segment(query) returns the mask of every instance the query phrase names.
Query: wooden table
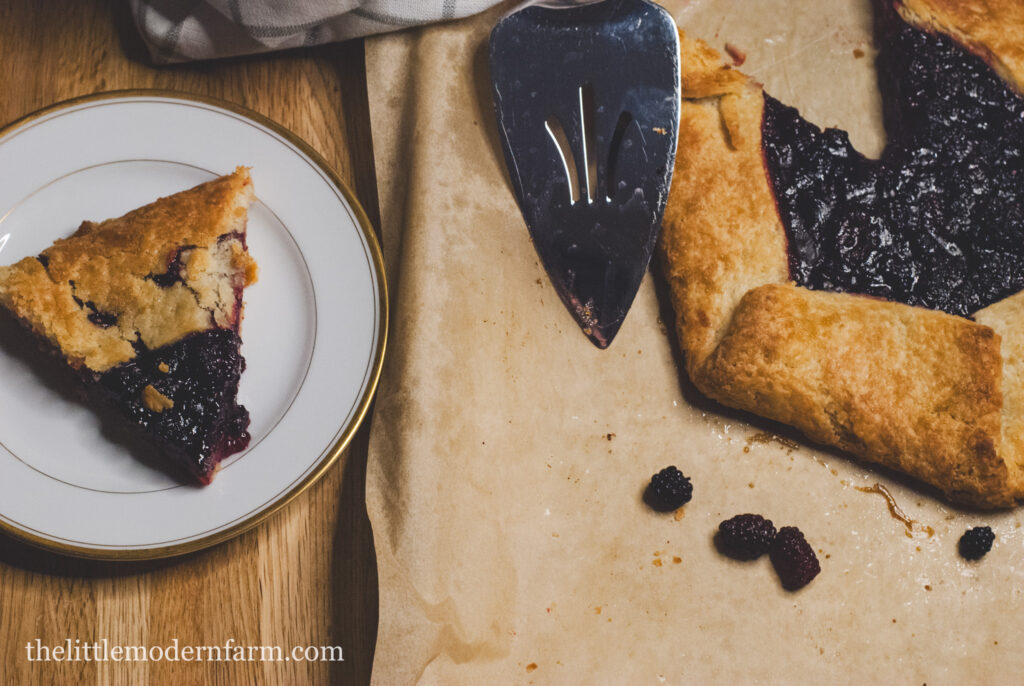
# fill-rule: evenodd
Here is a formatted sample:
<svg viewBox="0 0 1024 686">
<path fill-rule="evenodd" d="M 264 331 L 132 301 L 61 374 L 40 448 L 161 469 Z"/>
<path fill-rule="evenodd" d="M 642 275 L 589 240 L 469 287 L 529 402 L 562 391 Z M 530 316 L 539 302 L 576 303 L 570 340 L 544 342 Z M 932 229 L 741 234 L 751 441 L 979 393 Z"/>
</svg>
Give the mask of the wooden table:
<svg viewBox="0 0 1024 686">
<path fill-rule="evenodd" d="M 365 424 L 340 462 L 317 483 L 270 520 L 234 540 L 205 551 L 166 561 L 124 564 L 89 562 L 46 553 L 0 536 L 0 684 L 361 684 L 369 681 L 377 619 L 377 580 L 372 538 L 363 500 L 367 434 Z M 0 1 L 0 66 L 4 88 L 0 104 L 0 125 L 59 100 L 97 91 L 141 87 L 165 88 L 213 96 L 246 106 L 284 125 L 315 147 L 355 191 L 375 226 L 379 226 L 362 41 L 204 64 L 153 68 L 124 3 L 116 0 Z M 177 637 L 182 645 L 223 645 L 230 639 L 241 645 L 343 646 L 344 662 L 28 662 L 26 643 L 59 644 L 66 639 L 164 647 Z"/>
</svg>

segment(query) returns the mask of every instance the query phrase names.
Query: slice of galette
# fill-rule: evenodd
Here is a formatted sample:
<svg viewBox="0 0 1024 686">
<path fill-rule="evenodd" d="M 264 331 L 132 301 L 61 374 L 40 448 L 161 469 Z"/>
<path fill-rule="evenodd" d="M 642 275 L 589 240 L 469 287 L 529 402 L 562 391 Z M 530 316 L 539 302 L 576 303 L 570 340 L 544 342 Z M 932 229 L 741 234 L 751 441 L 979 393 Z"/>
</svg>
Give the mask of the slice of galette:
<svg viewBox="0 0 1024 686">
<path fill-rule="evenodd" d="M 70 366 L 84 382 L 89 398 L 101 400 L 202 483 L 210 483 L 221 460 L 249 445 L 249 414 L 236 400 L 239 378 L 245 366 L 240 350 L 239 328 L 243 315 L 243 289 L 255 281 L 257 268 L 246 247 L 247 209 L 254 196 L 249 171 L 240 167 L 233 173 L 159 200 L 117 218 L 97 223 L 85 221 L 72 236 L 59 240 L 40 254 L 0 269 L 0 304 Z"/>
<path fill-rule="evenodd" d="M 682 38 L 682 102 L 678 152 L 660 248 L 689 377 L 701 391 L 723 403 L 795 426 L 809 437 L 914 476 L 941 489 L 951 500 L 986 507 L 1009 506 L 1024 497 L 1024 198 L 1024 58 L 1018 37 L 1024 34 L 1023 6 L 1000 0 L 964 4 L 950 0 L 879 0 L 877 7 L 878 66 L 888 143 L 879 160 L 858 154 L 842 130 L 819 128 L 765 93 L 760 85 L 728 66 L 704 42 Z"/>
</svg>

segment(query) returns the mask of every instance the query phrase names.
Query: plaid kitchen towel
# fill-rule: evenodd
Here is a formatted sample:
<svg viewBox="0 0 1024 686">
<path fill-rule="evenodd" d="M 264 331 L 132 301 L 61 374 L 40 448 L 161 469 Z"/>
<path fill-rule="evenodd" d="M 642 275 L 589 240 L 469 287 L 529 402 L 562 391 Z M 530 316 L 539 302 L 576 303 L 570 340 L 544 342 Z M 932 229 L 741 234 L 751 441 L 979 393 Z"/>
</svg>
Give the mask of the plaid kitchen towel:
<svg viewBox="0 0 1024 686">
<path fill-rule="evenodd" d="M 296 0 L 292 2 L 277 0 L 130 0 L 137 26 L 147 44 L 154 61 L 162 63 L 216 58 L 332 42 L 431 22 L 465 17 L 497 4 L 501 0 Z"/>
</svg>

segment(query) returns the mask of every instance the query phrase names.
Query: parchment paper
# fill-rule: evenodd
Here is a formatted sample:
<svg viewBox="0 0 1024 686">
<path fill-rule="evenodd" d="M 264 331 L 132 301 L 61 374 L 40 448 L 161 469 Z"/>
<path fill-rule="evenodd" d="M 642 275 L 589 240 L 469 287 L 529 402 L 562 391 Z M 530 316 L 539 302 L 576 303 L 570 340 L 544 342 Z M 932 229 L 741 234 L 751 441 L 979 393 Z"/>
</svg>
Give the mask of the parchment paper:
<svg viewBox="0 0 1024 686">
<path fill-rule="evenodd" d="M 649 274 L 621 331 L 609 350 L 599 351 L 580 333 L 547 281 L 510 192 L 496 135 L 486 63 L 486 36 L 501 13 L 495 11 L 476 18 L 367 41 L 367 69 L 385 248 L 394 298 L 392 336 L 374 418 L 366 491 L 379 565 L 380 621 L 373 679 L 376 684 L 900 683 L 907 684 L 1020 683 L 1024 666 L 1020 512 L 982 513 L 955 510 L 922 489 L 814 446 L 769 438 L 782 428 L 714 406 L 681 380 L 655 276 Z M 860 150 L 875 155 L 884 143 L 874 69 L 869 0 L 709 0 L 668 3 L 679 24 L 720 50 L 728 42 L 747 55 L 743 69 L 765 83 L 768 91 L 819 124 L 845 127 Z M 720 520 L 742 512 L 762 513 L 779 525 L 797 525 L 819 553 L 822 574 L 800 593 L 784 592 L 767 558 L 742 564 L 718 554 L 711 540 Z M 642 503 L 641 494 L 651 474 L 672 463 L 694 479 L 694 497 L 680 517 L 656 514 Z M 960 533 L 976 524 L 993 525 L 996 547 L 979 563 L 964 563 L 955 552 Z M 908 527 L 893 517 L 882 494 L 858 491 L 880 483 L 915 525 Z"/>
</svg>

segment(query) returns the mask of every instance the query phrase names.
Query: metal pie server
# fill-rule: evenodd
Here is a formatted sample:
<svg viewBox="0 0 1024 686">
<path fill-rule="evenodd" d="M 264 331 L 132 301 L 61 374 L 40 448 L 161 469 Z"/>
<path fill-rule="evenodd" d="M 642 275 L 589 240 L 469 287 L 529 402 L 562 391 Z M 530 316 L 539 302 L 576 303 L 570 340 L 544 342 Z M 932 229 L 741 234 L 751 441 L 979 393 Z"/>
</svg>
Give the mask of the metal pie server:
<svg viewBox="0 0 1024 686">
<path fill-rule="evenodd" d="M 676 147 L 680 92 L 679 45 L 676 24 L 665 10 L 646 0 L 545 0 L 528 4 L 501 19 L 491 32 L 489 50 L 493 93 L 500 134 L 513 189 L 537 251 L 557 292 L 586 335 L 600 348 L 606 348 L 617 333 L 636 294 L 655 247 L 670 182 Z"/>
</svg>

